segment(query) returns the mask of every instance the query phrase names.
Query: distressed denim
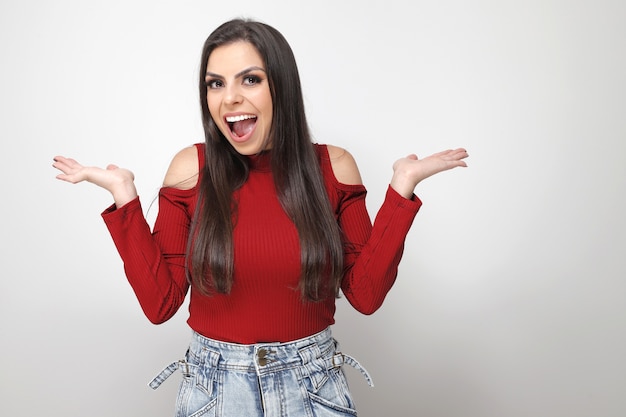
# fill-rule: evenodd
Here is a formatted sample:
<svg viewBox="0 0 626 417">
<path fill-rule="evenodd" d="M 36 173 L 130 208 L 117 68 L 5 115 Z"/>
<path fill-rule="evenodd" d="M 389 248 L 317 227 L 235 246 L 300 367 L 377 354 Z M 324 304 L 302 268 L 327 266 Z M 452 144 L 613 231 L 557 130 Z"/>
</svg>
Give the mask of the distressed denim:
<svg viewBox="0 0 626 417">
<path fill-rule="evenodd" d="M 356 416 L 356 411 L 342 367 L 345 363 L 358 369 L 372 386 L 372 381 L 367 371 L 353 358 L 340 352 L 329 328 L 315 335 L 289 343 L 262 343 L 250 345 L 242 345 L 222 342 L 206 338 L 195 332 L 185 357 L 164 369 L 149 385 L 155 389 L 176 370 L 180 370 L 183 376 L 176 402 L 176 417 L 337 417 Z"/>
</svg>

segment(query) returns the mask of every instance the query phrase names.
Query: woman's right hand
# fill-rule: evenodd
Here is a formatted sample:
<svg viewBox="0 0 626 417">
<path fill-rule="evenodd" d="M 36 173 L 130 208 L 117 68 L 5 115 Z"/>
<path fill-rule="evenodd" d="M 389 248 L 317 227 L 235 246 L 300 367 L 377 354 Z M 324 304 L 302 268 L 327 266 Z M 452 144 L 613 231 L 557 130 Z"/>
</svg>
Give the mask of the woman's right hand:
<svg viewBox="0 0 626 417">
<path fill-rule="evenodd" d="M 111 164 L 104 169 L 97 167 L 87 167 L 82 165 L 73 159 L 60 156 L 56 156 L 52 166 L 62 172 L 56 176 L 57 179 L 75 184 L 84 181 L 90 182 L 107 190 L 111 193 L 118 208 L 131 201 L 137 197 L 137 192 L 134 183 L 134 174 L 129 170 Z"/>
</svg>

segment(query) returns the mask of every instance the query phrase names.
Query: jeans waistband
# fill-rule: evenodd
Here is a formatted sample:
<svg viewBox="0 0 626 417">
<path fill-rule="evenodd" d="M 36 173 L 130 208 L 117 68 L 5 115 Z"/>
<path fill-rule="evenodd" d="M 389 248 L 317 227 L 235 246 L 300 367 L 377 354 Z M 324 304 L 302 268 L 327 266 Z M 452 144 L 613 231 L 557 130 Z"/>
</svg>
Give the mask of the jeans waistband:
<svg viewBox="0 0 626 417">
<path fill-rule="evenodd" d="M 279 342 L 275 343 L 238 344 L 220 341 L 205 337 L 194 331 L 186 358 L 171 364 L 149 383 L 154 390 L 177 369 L 182 369 L 184 374 L 189 365 L 202 364 L 211 368 L 237 372 L 253 372 L 260 375 L 285 369 L 300 367 L 313 374 L 315 370 L 336 368 L 346 364 L 358 369 L 366 378 L 369 385 L 374 386 L 369 374 L 354 358 L 339 351 L 337 342 L 332 336 L 330 327 L 320 332 L 302 339 L 284 343 Z"/>
<path fill-rule="evenodd" d="M 211 351 L 219 354 L 219 359 L 214 364 L 219 367 L 233 370 L 240 369 L 257 368 L 257 370 L 276 368 L 299 364 L 318 358 L 332 355 L 337 346 L 336 342 L 332 336 L 330 327 L 318 333 L 298 340 L 287 342 L 244 344 L 236 344 L 207 338 L 194 331 L 189 349 L 192 354 L 197 356 L 210 354 Z"/>
</svg>

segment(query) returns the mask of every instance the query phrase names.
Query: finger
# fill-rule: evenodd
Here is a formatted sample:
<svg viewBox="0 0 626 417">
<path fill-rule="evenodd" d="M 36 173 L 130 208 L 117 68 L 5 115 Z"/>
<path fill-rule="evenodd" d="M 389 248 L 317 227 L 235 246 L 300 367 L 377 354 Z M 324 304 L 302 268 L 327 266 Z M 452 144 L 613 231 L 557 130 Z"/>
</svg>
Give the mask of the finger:
<svg viewBox="0 0 626 417">
<path fill-rule="evenodd" d="M 59 158 L 55 158 L 55 161 L 52 166 L 66 173 L 75 169 L 80 166 L 74 161 L 70 159 L 61 157 L 57 157 Z"/>
<path fill-rule="evenodd" d="M 61 156 L 56 156 L 52 159 L 56 162 L 63 163 L 69 165 L 73 164 L 77 164 L 77 162 L 73 159 Z"/>
<path fill-rule="evenodd" d="M 458 148 L 454 149 L 448 149 L 440 152 L 435 155 L 451 155 L 461 153 L 467 153 L 466 149 L 464 148 Z"/>
<path fill-rule="evenodd" d="M 59 161 L 56 161 L 51 165 L 55 168 L 64 172 L 65 172 L 70 169 L 69 168 L 67 165 Z"/>
<path fill-rule="evenodd" d="M 66 159 L 60 156 L 56 156 L 53 158 L 53 162 L 52 166 L 55 167 L 57 167 L 62 164 L 63 164 L 63 160 Z"/>
<path fill-rule="evenodd" d="M 62 181 L 63 181 L 71 183 L 75 183 L 75 182 L 70 175 L 66 174 L 60 174 L 56 176 L 56 178 Z"/>
<path fill-rule="evenodd" d="M 444 151 L 441 157 L 446 160 L 457 160 L 466 158 L 469 156 L 466 150 L 462 148 L 452 150 Z"/>
<path fill-rule="evenodd" d="M 445 158 L 449 156 L 454 150 L 450 149 L 447 149 L 430 155 L 430 157 L 439 158 Z"/>
<path fill-rule="evenodd" d="M 469 157 L 469 156 L 468 152 L 464 149 L 460 149 L 456 154 L 457 158 L 461 159 L 465 159 L 465 158 Z"/>
<path fill-rule="evenodd" d="M 63 171 L 64 174 L 68 174 L 76 170 L 72 167 L 63 162 L 55 162 L 52 166 L 60 171 Z"/>
</svg>

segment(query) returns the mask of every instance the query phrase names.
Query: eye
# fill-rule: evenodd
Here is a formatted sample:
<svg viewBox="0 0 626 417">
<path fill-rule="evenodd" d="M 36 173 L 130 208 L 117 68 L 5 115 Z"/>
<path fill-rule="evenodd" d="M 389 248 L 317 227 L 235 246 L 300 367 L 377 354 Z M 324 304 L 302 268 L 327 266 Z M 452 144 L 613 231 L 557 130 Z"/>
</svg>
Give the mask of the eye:
<svg viewBox="0 0 626 417">
<path fill-rule="evenodd" d="M 206 81 L 206 85 L 208 89 L 215 89 L 223 87 L 223 83 L 221 80 L 217 79 L 209 79 L 207 80 Z"/>
<path fill-rule="evenodd" d="M 243 84 L 251 86 L 251 85 L 255 85 L 261 82 L 261 78 L 259 76 L 253 75 L 248 75 L 243 78 Z"/>
</svg>

